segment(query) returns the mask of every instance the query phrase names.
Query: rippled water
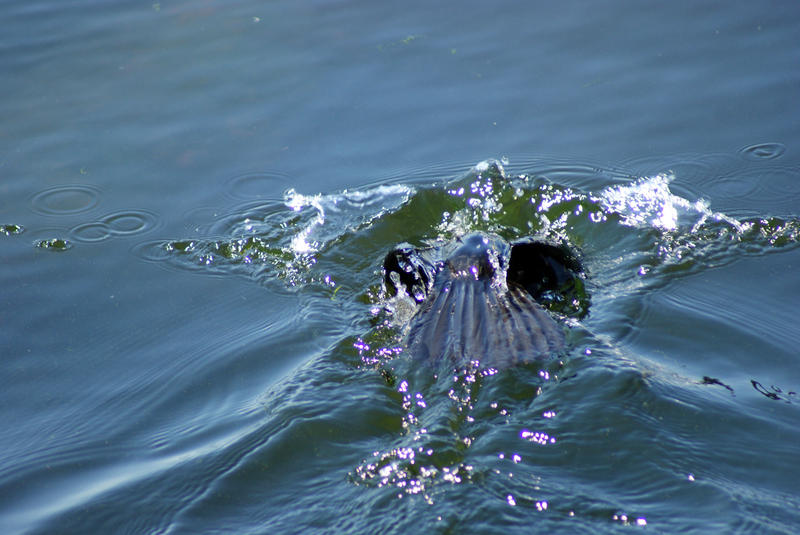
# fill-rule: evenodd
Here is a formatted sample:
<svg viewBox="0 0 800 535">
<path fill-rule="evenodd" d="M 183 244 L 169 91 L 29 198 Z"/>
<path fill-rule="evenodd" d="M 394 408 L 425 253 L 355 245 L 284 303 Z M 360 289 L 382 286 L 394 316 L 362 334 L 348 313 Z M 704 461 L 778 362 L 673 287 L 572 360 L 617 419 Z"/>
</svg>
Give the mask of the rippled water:
<svg viewBox="0 0 800 535">
<path fill-rule="evenodd" d="M 355 2 L 6 2 L 2 6 L 0 133 L 0 530 L 4 533 L 451 533 L 599 533 L 638 530 L 660 533 L 795 533 L 800 522 L 798 400 L 800 188 L 797 117 L 797 10 L 787 4 L 677 5 L 477 3 L 403 5 Z M 573 307 L 549 308 L 567 338 L 564 351 L 499 370 L 472 361 L 423 365 L 406 348 L 405 335 L 417 307 L 411 298 L 386 296 L 380 267 L 386 253 L 399 244 L 440 247 L 474 231 L 562 243 L 577 253 L 585 270 L 585 297 Z"/>
<path fill-rule="evenodd" d="M 704 530 L 747 529 L 774 524 L 789 527 L 798 521 L 794 479 L 785 479 L 785 467 L 793 464 L 797 406 L 796 381 L 748 364 L 754 353 L 778 361 L 800 339 L 789 318 L 790 337 L 772 351 L 768 340 L 782 339 L 781 324 L 740 307 L 729 308 L 731 285 L 712 275 L 727 266 L 774 253 L 794 251 L 800 243 L 800 220 L 792 217 L 734 217 L 712 210 L 707 199 L 676 196 L 681 181 L 670 173 L 638 178 L 615 171 L 533 162 L 508 173 L 501 162 L 483 162 L 461 177 L 390 182 L 339 193 L 304 195 L 290 189 L 283 198 L 242 203 L 193 230 L 193 237 L 143 242 L 134 249 L 140 258 L 174 269 L 245 278 L 294 299 L 295 316 L 268 327 L 282 337 L 309 320 L 328 342 L 300 367 L 239 408 L 239 417 L 225 416 L 184 454 L 153 436 L 153 448 L 166 448 L 137 493 L 150 493 L 156 481 L 178 477 L 198 489 L 173 522 L 191 531 L 212 518 L 248 524 L 254 515 L 270 529 L 294 531 L 342 521 L 341 530 L 447 529 L 463 525 L 482 526 L 490 514 L 492 529 L 522 527 L 534 517 L 544 528 L 602 530 L 617 524 L 652 525 L 668 533 L 696 526 Z M 413 310 L 411 303 L 385 298 L 378 271 L 383 254 L 395 244 L 433 245 L 479 229 L 511 239 L 527 236 L 567 243 L 581 253 L 592 303 L 584 320 L 566 319 L 569 351 L 551 358 L 501 371 L 474 363 L 447 370 L 421 366 L 404 352 L 403 325 Z"/>
</svg>

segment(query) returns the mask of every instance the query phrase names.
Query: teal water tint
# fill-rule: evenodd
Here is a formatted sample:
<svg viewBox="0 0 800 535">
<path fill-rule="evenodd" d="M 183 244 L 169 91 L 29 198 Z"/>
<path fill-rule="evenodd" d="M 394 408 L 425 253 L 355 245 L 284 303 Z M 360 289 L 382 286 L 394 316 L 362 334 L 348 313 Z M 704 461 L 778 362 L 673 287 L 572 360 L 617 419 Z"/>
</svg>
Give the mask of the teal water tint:
<svg viewBox="0 0 800 535">
<path fill-rule="evenodd" d="M 797 98 L 798 11 L 791 3 L 691 4 L 460 2 L 391 4 L 352 1 L 11 2 L 1 3 L 0 74 L 0 488 L 0 533 L 450 533 L 606 533 L 637 530 L 661 533 L 795 533 L 800 524 L 798 403 L 800 180 Z M 551 311 L 566 333 L 567 349 L 549 358 L 497 371 L 466 362 L 453 368 L 421 366 L 405 351 L 403 332 L 416 307 L 409 299 L 385 296 L 380 269 L 384 255 L 399 244 L 440 245 L 473 231 L 560 241 L 577 251 L 586 271 L 584 302 Z"/>
<path fill-rule="evenodd" d="M 749 375 L 749 359 L 767 345 L 757 337 L 777 338 L 786 331 L 797 341 L 793 320 L 749 321 L 743 311 L 731 315 L 713 291 L 682 290 L 682 283 L 746 259 L 798 250 L 800 222 L 797 218 L 734 218 L 711 210 L 704 201 L 681 198 L 670 191 L 678 179 L 664 174 L 636 179 L 615 171 L 573 172 L 572 181 L 559 164 L 527 163 L 536 172 L 506 173 L 499 162 L 484 162 L 460 179 L 373 186 L 363 190 L 305 196 L 290 190 L 284 200 L 242 206 L 201 232 L 230 237 L 150 242 L 147 257 L 182 269 L 244 274 L 270 286 L 280 281 L 303 301 L 319 294 L 316 305 L 352 327 L 351 334 L 263 398 L 270 413 L 263 425 L 288 425 L 251 453 L 254 458 L 220 482 L 233 495 L 243 479 L 252 479 L 243 494 L 251 498 L 248 516 L 276 497 L 289 512 L 264 521 L 272 529 L 303 530 L 343 521 L 342 530 L 447 529 L 468 524 L 482 530 L 524 528 L 534 513 L 544 529 L 606 530 L 617 524 L 654 525 L 660 530 L 754 528 L 774 522 L 788 526 L 795 523 L 793 482 L 781 477 L 792 458 L 796 392 L 774 386 L 767 392 L 753 386 L 781 382 L 766 369 Z M 414 309 L 408 298 L 384 301 L 377 271 L 388 244 L 406 241 L 422 247 L 478 230 L 511 237 L 529 236 L 565 242 L 580 250 L 588 273 L 592 304 L 587 319 L 570 323 L 570 351 L 554 359 L 503 371 L 471 365 L 451 370 L 434 370 L 405 355 L 401 328 Z M 305 474 L 263 490 L 257 473 L 277 471 L 283 462 Z M 791 356 L 784 348 L 771 358 L 774 367 Z M 757 493 L 731 484 L 759 480 Z M 758 453 L 760 459 L 745 466 L 742 451 Z M 784 403 L 775 414 L 760 395 Z M 729 336 L 735 344 L 720 348 L 720 337 Z M 786 448 L 763 439 L 777 434 Z M 708 340 L 699 324 L 706 324 L 715 337 Z M 293 452 L 300 442 L 308 444 L 309 452 Z"/>
</svg>

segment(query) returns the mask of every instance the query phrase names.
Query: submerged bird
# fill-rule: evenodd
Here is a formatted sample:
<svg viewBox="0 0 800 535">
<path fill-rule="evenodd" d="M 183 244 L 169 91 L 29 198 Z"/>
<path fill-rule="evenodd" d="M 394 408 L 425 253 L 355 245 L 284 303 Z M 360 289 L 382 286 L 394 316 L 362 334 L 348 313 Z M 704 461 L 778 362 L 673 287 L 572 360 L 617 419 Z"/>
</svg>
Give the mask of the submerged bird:
<svg viewBox="0 0 800 535">
<path fill-rule="evenodd" d="M 384 284 L 389 295 L 404 292 L 420 305 L 410 322 L 407 339 L 408 349 L 414 357 L 434 365 L 444 362 L 455 366 L 477 361 L 484 367 L 505 368 L 559 352 L 565 345 L 564 329 L 542 305 L 576 300 L 576 294 L 583 295 L 583 271 L 577 258 L 565 247 L 537 241 L 523 241 L 510 244 L 498 236 L 475 232 L 441 248 L 419 249 L 408 246 L 395 249 L 388 253 L 383 264 Z"/>
</svg>

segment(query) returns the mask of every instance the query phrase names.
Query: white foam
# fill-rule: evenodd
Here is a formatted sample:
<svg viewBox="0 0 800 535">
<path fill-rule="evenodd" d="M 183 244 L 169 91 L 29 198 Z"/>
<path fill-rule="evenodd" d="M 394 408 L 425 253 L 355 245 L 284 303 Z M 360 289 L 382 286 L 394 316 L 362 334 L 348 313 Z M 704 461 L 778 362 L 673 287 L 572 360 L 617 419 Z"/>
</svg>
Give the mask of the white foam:
<svg viewBox="0 0 800 535">
<path fill-rule="evenodd" d="M 720 218 L 721 214 L 714 214 L 709 208 L 707 201 L 700 199 L 693 202 L 673 194 L 668 187 L 674 176 L 670 174 L 659 174 L 654 176 L 641 178 L 628 185 L 613 186 L 602 190 L 598 198 L 605 210 L 620 215 L 622 224 L 635 227 L 648 226 L 663 230 L 676 230 L 684 220 L 690 220 L 693 229 L 710 217 Z"/>
<path fill-rule="evenodd" d="M 290 247 L 291 251 L 299 255 L 308 255 L 317 252 L 327 243 L 359 225 L 373 220 L 401 206 L 415 192 L 413 188 L 403 185 L 382 185 L 367 189 L 351 191 L 345 190 L 339 193 L 327 194 L 303 195 L 292 189 L 286 191 L 284 203 L 287 207 L 296 212 L 300 213 L 307 209 L 313 210 L 313 217 L 302 225 L 295 235 L 291 238 Z"/>
</svg>

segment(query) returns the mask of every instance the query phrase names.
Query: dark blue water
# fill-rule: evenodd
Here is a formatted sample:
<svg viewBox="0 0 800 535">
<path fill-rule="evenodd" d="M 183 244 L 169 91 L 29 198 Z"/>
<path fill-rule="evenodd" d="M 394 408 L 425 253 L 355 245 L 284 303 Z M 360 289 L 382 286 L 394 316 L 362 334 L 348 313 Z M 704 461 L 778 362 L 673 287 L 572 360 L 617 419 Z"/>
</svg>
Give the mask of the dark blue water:
<svg viewBox="0 0 800 535">
<path fill-rule="evenodd" d="M 795 533 L 800 525 L 800 371 L 800 278 L 800 70 L 800 10 L 790 3 L 494 3 L 252 2 L 95 2 L 6 1 L 0 5 L 0 326 L 0 527 L 3 533 L 613 532 L 640 529 L 658 533 Z M 463 362 L 446 371 L 421 365 L 406 353 L 402 327 L 415 310 L 409 301 L 383 295 L 380 268 L 385 253 L 403 241 L 418 246 L 443 243 L 473 231 L 564 242 L 580 254 L 586 273 L 588 315 L 559 317 L 568 345 L 560 354 L 498 371 Z"/>
</svg>

